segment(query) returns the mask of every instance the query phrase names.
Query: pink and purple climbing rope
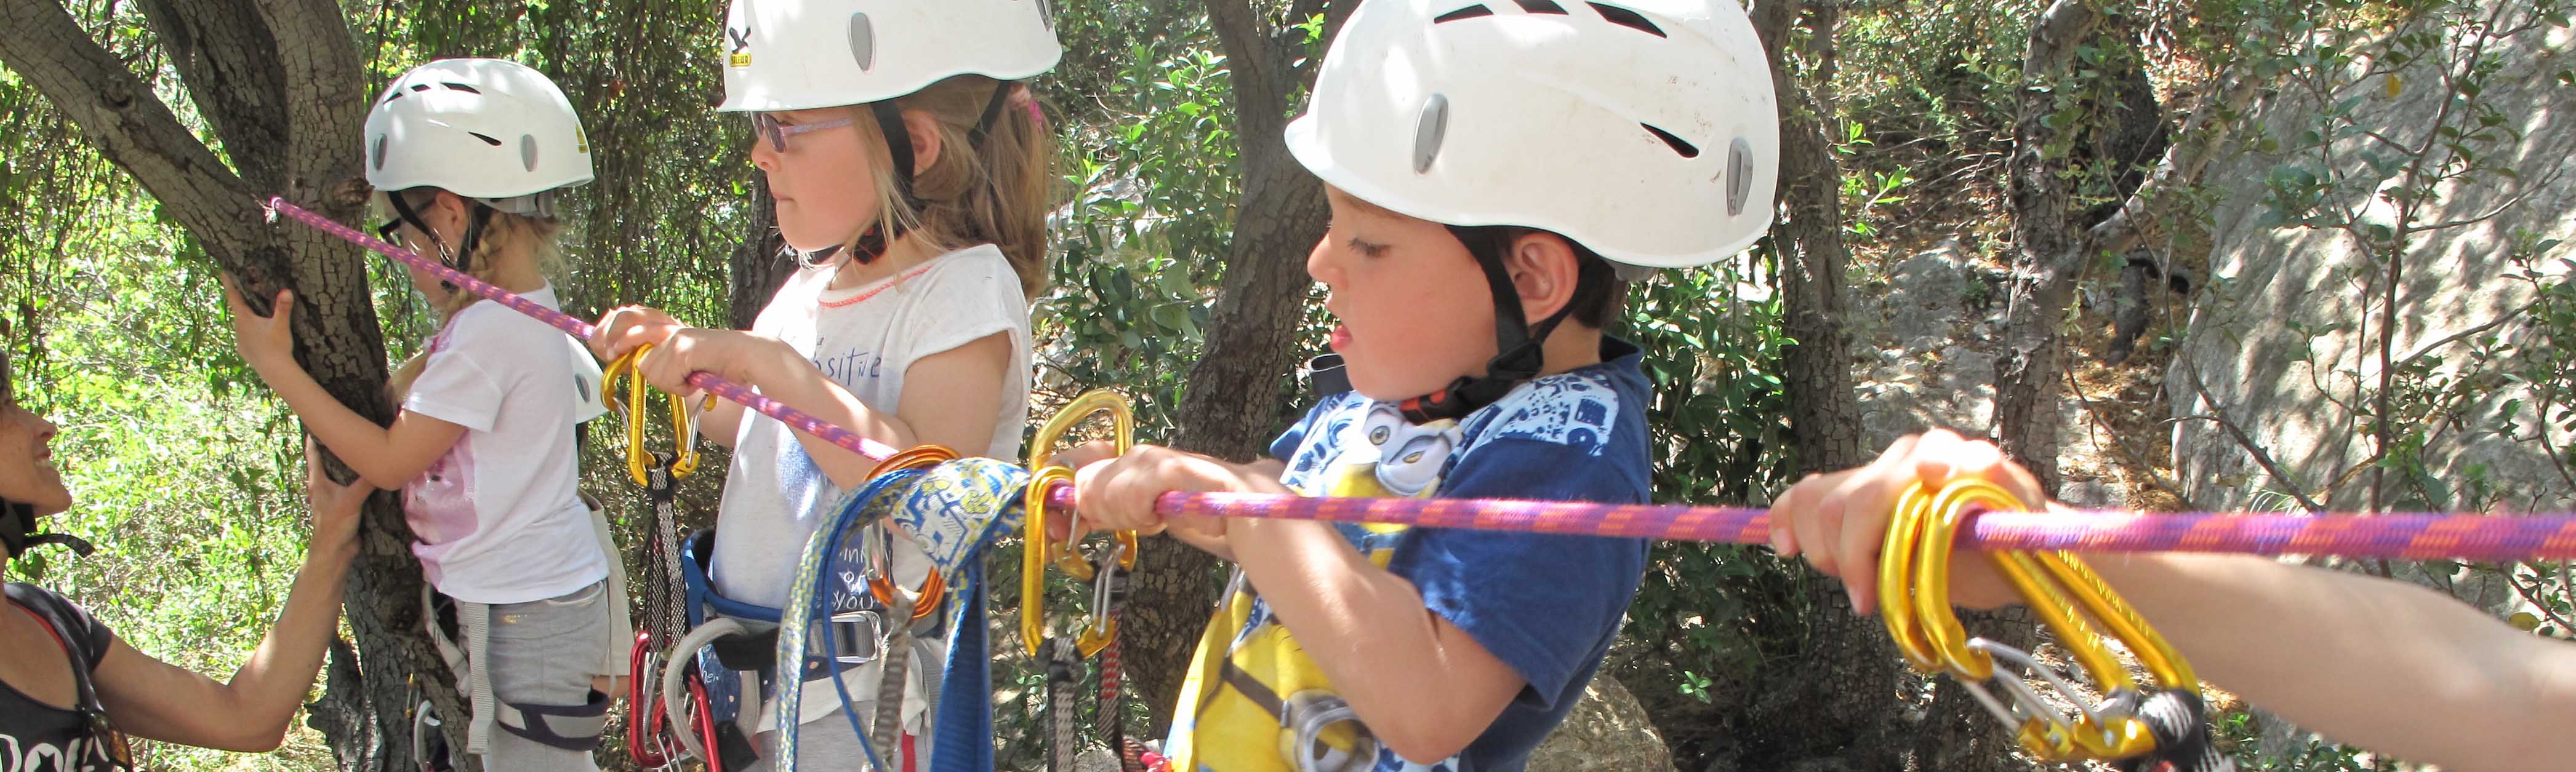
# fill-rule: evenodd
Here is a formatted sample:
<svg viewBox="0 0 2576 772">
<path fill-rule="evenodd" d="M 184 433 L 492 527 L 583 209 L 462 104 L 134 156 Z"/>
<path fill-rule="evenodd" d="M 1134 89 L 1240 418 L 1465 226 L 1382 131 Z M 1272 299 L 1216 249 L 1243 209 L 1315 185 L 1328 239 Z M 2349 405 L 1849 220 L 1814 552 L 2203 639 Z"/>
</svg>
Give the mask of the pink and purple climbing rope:
<svg viewBox="0 0 2576 772">
<path fill-rule="evenodd" d="M 1960 531 L 1960 547 L 2088 552 L 2208 552 L 2270 554 L 2328 554 L 2356 557 L 2498 561 L 2576 558 L 2576 516 L 2560 513 L 2507 516 L 2460 514 L 2269 514 L 2225 513 L 2149 514 L 2126 511 L 1990 512 L 1981 514 Z M 1172 514 L 1408 524 L 1415 526 L 1754 544 L 1768 542 L 1769 521 L 1763 509 L 1672 505 L 1622 505 L 1514 500 L 1321 498 L 1250 494 L 1172 494 L 1158 500 L 1157 511 Z M 1069 489 L 1050 501 L 1068 504 Z"/>
<path fill-rule="evenodd" d="M 266 202 L 267 209 L 380 254 L 428 272 L 453 285 L 549 324 L 585 342 L 597 333 L 592 325 L 441 264 L 275 197 Z M 794 428 L 871 459 L 882 460 L 896 453 L 897 449 L 822 420 L 708 372 L 701 371 L 690 373 L 686 383 L 779 420 Z"/>
<path fill-rule="evenodd" d="M 2327 554 L 2357 557 L 2499 561 L 2576 559 L 2576 515 L 2557 513 L 2510 516 L 2455 514 L 2270 514 L 2228 513 L 2148 514 L 2121 510 L 2061 513 L 1992 512 L 1979 515 L 1960 532 L 1960 547 L 2091 552 L 2210 552 L 2268 554 Z M 1752 544 L 1767 543 L 1768 519 L 1764 509 L 1671 505 L 1626 505 L 1486 499 L 1435 499 L 1315 498 L 1279 495 L 1175 492 L 1158 499 L 1156 510 L 1164 514 L 1382 523 L 1413 526 Z M 461 288 L 531 316 L 586 341 L 595 333 L 594 326 L 273 197 L 267 208 L 368 249 L 429 272 Z M 897 450 L 792 408 L 702 370 L 691 374 L 687 382 L 863 456 L 882 461 Z M 1051 506 L 1073 507 L 1073 487 L 1060 483 L 1048 492 Z"/>
</svg>

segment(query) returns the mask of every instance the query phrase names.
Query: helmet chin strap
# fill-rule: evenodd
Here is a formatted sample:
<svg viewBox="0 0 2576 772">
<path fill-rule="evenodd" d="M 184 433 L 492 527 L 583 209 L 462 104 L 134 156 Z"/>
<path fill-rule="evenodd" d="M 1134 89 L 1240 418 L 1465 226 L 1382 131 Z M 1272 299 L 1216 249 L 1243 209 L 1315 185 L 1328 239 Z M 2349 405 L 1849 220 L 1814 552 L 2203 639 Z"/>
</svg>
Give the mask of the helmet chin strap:
<svg viewBox="0 0 2576 772">
<path fill-rule="evenodd" d="M 924 205 L 915 192 L 915 149 L 896 100 L 888 99 L 869 103 L 869 110 L 886 142 L 899 202 L 911 212 L 920 212 Z M 906 234 L 901 218 L 893 218 L 889 224 L 872 225 L 847 246 L 836 245 L 798 255 L 800 261 L 808 268 L 827 266 L 844 254 L 861 265 L 873 264 L 889 250 L 892 242 Z M 999 81 L 977 123 L 969 132 L 969 149 L 980 149 L 1016 84 L 1012 81 Z"/>
<path fill-rule="evenodd" d="M 87 557 L 95 548 L 85 540 L 67 534 L 38 532 L 37 518 L 32 505 L 0 499 L 0 549 L 4 549 L 8 558 L 14 559 L 30 548 L 48 544 L 59 544 L 67 547 L 80 556 Z"/>
<path fill-rule="evenodd" d="M 400 220 L 426 235 L 440 250 L 442 264 L 462 273 L 471 274 L 473 253 L 495 210 L 480 201 L 473 201 L 474 208 L 459 248 L 451 253 L 444 241 L 425 221 L 401 192 L 389 194 L 388 199 Z M 454 283 L 441 280 L 441 288 L 452 293 L 458 288 Z"/>
<path fill-rule="evenodd" d="M 1521 301 L 1502 261 L 1509 244 L 1460 226 L 1446 226 L 1475 258 L 1487 281 L 1494 301 L 1497 354 L 1487 362 L 1486 374 L 1460 377 L 1439 391 L 1405 400 L 1397 405 L 1407 421 L 1418 424 L 1460 418 L 1497 401 L 1521 383 L 1537 377 L 1544 369 L 1543 342 L 1569 314 L 1571 304 L 1531 326 L 1521 308 Z"/>
</svg>

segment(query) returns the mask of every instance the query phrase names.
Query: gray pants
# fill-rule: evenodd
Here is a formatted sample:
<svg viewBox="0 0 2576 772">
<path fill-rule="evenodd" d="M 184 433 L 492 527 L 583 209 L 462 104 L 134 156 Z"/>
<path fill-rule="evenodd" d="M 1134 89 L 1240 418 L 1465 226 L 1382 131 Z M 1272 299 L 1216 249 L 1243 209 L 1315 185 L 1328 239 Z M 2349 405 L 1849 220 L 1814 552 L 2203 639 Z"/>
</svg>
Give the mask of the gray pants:
<svg viewBox="0 0 2576 772">
<path fill-rule="evenodd" d="M 858 709 L 863 724 L 872 723 L 877 705 L 872 701 L 863 701 L 854 706 L 845 706 L 823 717 L 800 724 L 798 731 L 797 768 L 822 772 L 842 772 L 867 768 L 867 753 L 844 711 Z M 944 638 L 915 639 L 906 674 L 913 695 L 936 695 L 939 688 L 936 674 L 942 666 L 947 643 Z M 914 772 L 928 768 L 933 725 L 930 715 L 905 728 L 915 734 L 913 755 L 907 770 L 901 746 L 874 748 L 885 764 L 899 772 Z M 872 674 L 877 665 L 870 665 L 868 670 L 852 671 L 842 677 L 855 697 L 875 696 L 879 684 Z M 764 758 L 743 772 L 769 772 L 774 768 L 768 759 L 776 754 L 777 739 L 772 727 L 758 727 L 757 743 Z M 828 679 L 805 683 L 804 690 L 834 691 Z M 935 715 L 935 703 L 928 708 Z"/>
<path fill-rule="evenodd" d="M 603 582 L 555 598 L 489 607 L 488 671 L 494 697 L 504 704 L 567 706 L 584 704 L 605 655 L 608 592 Z M 598 772 L 591 751 L 565 751 L 495 728 L 483 763 L 486 770 L 517 772 Z"/>
<path fill-rule="evenodd" d="M 822 772 L 845 772 L 867 768 L 866 753 L 845 715 L 836 712 L 829 716 L 802 724 L 798 730 L 798 769 Z M 776 734 L 765 730 L 759 734 L 757 742 L 764 755 L 763 759 L 749 766 L 744 772 L 771 772 L 773 766 L 765 756 L 776 753 Z M 895 758 L 884 759 L 888 765 L 900 765 L 900 749 L 876 749 Z M 928 750 L 926 738 L 917 744 L 917 753 L 926 756 Z M 829 688 L 828 682 L 808 685 Z"/>
</svg>

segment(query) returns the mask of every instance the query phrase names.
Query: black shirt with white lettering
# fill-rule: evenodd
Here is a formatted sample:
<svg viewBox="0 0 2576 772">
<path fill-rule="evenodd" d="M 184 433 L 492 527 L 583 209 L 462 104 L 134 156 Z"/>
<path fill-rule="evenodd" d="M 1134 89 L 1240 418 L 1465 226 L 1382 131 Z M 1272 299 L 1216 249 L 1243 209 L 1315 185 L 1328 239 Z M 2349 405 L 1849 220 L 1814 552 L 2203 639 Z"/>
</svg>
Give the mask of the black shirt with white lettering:
<svg viewBox="0 0 2576 772">
<path fill-rule="evenodd" d="M 103 750 L 91 735 L 88 722 L 78 712 L 40 701 L 5 683 L 0 683 L 0 768 L 20 772 L 76 772 L 106 768 Z M 114 637 L 107 627 L 63 597 L 30 584 L 10 583 L 6 585 L 7 608 L 0 608 L 0 613 L 31 614 L 51 628 L 64 647 L 73 666 L 81 670 L 80 678 L 86 680 L 106 653 Z"/>
</svg>

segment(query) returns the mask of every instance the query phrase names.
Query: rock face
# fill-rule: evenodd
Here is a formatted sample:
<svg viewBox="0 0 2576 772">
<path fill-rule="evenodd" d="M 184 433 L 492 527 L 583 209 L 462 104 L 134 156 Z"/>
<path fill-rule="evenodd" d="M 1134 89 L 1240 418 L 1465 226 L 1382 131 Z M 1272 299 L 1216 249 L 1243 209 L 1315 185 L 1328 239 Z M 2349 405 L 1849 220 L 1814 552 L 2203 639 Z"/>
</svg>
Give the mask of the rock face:
<svg viewBox="0 0 2576 772">
<path fill-rule="evenodd" d="M 1852 293 L 1850 319 L 1865 444 L 1880 448 L 1900 436 L 1933 427 L 1947 427 L 1975 436 L 1992 426 L 1995 359 L 1989 314 L 2000 309 L 1999 277 L 1993 275 L 1956 241 L 1945 241 L 1894 266 L 1883 287 L 1863 287 Z"/>
<path fill-rule="evenodd" d="M 1573 708 L 1564 722 L 1533 753 L 1527 765 L 1528 772 L 1672 772 L 1675 768 L 1664 739 L 1654 728 L 1641 704 L 1616 679 L 1598 674 L 1586 688 L 1582 701 Z"/>
<path fill-rule="evenodd" d="M 2292 489 L 2336 510 L 2369 505 L 2371 471 L 2345 472 L 2372 459 L 2369 395 L 2381 382 L 2380 313 L 2388 265 L 2340 230 L 2284 228 L 2265 201 L 2268 182 L 2317 175 L 2351 180 L 2326 194 L 2325 206 L 2363 211 L 2367 222 L 2395 228 L 2397 212 L 2380 194 L 2396 185 L 2403 158 L 2387 174 L 2372 170 L 2370 154 L 2386 150 L 2365 134 L 2336 143 L 2330 168 L 2311 152 L 2245 152 L 2217 161 L 2207 178 L 2228 189 L 2212 211 L 2208 282 L 2193 303 L 2193 318 L 2163 383 L 2175 416 L 2172 443 L 2175 478 L 2195 504 L 2214 509 L 2296 509 Z M 2516 231 L 2576 243 L 2576 174 L 2567 173 L 2576 134 L 2550 122 L 2576 112 L 2576 88 L 2557 83 L 2557 73 L 2576 65 L 2576 35 L 2554 28 L 2488 49 L 2501 64 L 2483 94 L 2521 136 L 2481 153 L 2514 172 L 2439 185 L 2438 201 L 2412 219 L 2415 224 L 2469 223 L 2416 235 L 2402 254 L 2391 352 L 2426 365 L 2404 377 L 2456 382 L 2459 399 L 2434 420 L 2405 420 L 2397 425 L 2434 434 L 2420 458 L 2429 484 L 2418 486 L 2393 473 L 2381 496 L 2384 507 L 2469 508 L 2477 478 L 2514 511 L 2565 510 L 2576 495 L 2543 443 L 2567 448 L 2571 433 L 2534 414 L 2532 389 L 2503 375 L 2544 342 L 2516 312 L 2535 297 L 2509 256 Z M 2363 102 L 2351 108 L 2360 128 L 2403 143 L 2420 143 L 2450 97 L 2437 74 L 2419 65 L 2393 81 L 2365 83 Z M 2494 612 L 2509 613 L 2523 603 L 2496 577 L 2445 564 L 2398 563 L 2396 577 L 2432 586 Z M 2254 111 L 2269 138 L 2286 147 L 2316 124 L 2321 105 L 2285 88 Z M 2261 747 L 2274 759 L 2303 742 L 2306 734 L 2267 714 Z M 2548 254 L 2538 267 L 2563 276 L 2576 245 Z M 2477 356 L 2488 338 L 2525 349 L 2492 359 Z M 2211 418 L 2221 416 L 2244 430 L 2241 442 Z M 2260 448 L 2282 471 L 2265 470 L 2248 444 Z M 2250 136 L 2234 143 L 2241 148 L 2262 146 Z"/>
<path fill-rule="evenodd" d="M 2371 458 L 2370 420 L 2354 411 L 2356 388 L 2376 389 L 2381 371 L 2378 305 L 2388 269 L 2342 231 L 2278 227 L 2264 201 L 2268 181 L 2320 172 L 2316 153 L 2243 153 L 2219 160 L 2207 177 L 2230 189 L 2212 212 L 2210 283 L 2194 303 L 2192 323 L 2164 383 L 2176 418 L 2172 444 L 2177 478 L 2197 504 L 2213 508 L 2288 509 L 2284 489 L 2320 497 L 2344 471 Z M 2439 186 L 2440 202 L 2414 219 L 2417 224 L 2494 219 L 2418 235 L 2403 258 L 2392 349 L 2400 360 L 2424 352 L 2433 378 L 2480 377 L 2424 457 L 2430 476 L 2454 488 L 2452 500 L 2422 502 L 2433 507 L 2460 507 L 2474 468 L 2517 510 L 2565 509 L 2572 501 L 2564 478 L 2533 435 L 2541 430 L 2563 448 L 2568 434 L 2534 418 L 2530 391 L 2497 376 L 2510 362 L 2474 362 L 2479 339 L 2491 334 L 2508 343 L 2534 343 L 2529 326 L 2517 320 L 2479 331 L 2532 300 L 2529 284 L 2507 279 L 2510 236 L 2519 230 L 2576 243 L 2576 219 L 2564 215 L 2576 201 L 2576 177 L 2565 168 L 2576 152 L 2576 134 L 2550 122 L 2576 113 L 2576 87 L 2559 85 L 2555 73 L 2576 66 L 2567 29 L 2518 37 L 2489 52 L 2504 63 L 2483 92 L 2522 138 L 2484 152 L 2519 177 L 2485 176 Z M 2377 78 L 2365 86 L 2366 100 L 2352 109 L 2362 127 L 2404 143 L 2420 142 L 2448 98 L 2434 73 L 2419 68 L 2396 81 L 2407 85 L 2392 99 Z M 2390 226 L 2396 211 L 2379 194 L 2395 177 L 2370 170 L 2371 138 L 2355 137 L 2335 144 L 2334 172 L 2353 181 L 2327 194 L 2328 206 L 2356 208 Z M 2267 135 L 2285 148 L 2314 123 L 2318 105 L 2285 88 L 2255 111 Z M 2252 453 L 2208 417 L 2216 413 L 2234 422 L 2293 479 L 2286 482 L 2262 469 Z M 2348 479 L 2324 504 L 2343 510 L 2368 503 L 2368 470 Z M 2507 402 L 2521 399 L 2520 439 L 2498 435 Z M 2432 498 L 2393 488 L 2383 493 L 2389 504 Z M 2571 244 L 2542 262 L 2555 271 L 2576 252 Z M 2194 387 L 2195 370 L 2208 395 Z"/>
</svg>

